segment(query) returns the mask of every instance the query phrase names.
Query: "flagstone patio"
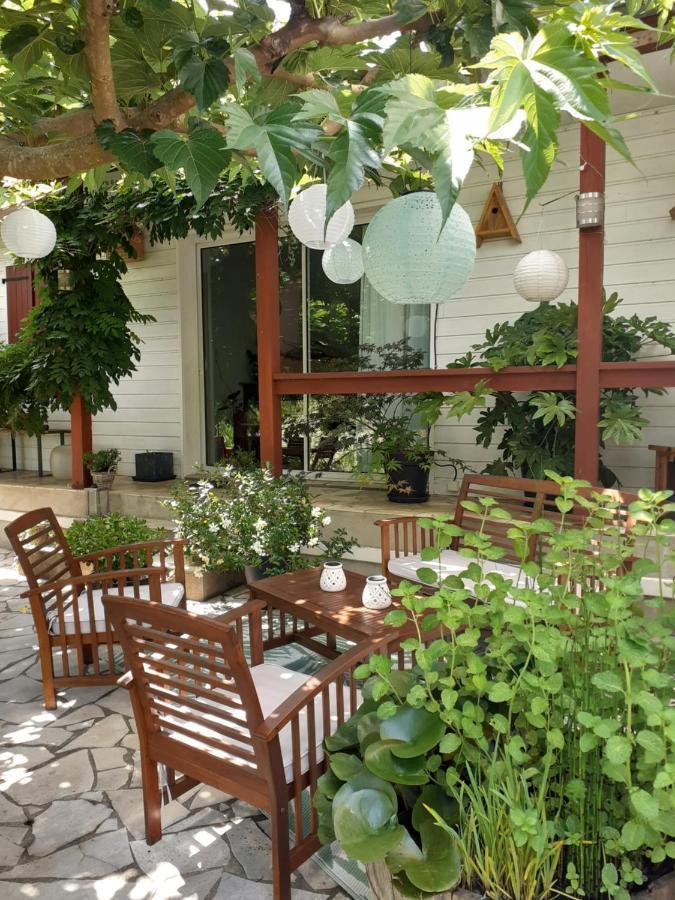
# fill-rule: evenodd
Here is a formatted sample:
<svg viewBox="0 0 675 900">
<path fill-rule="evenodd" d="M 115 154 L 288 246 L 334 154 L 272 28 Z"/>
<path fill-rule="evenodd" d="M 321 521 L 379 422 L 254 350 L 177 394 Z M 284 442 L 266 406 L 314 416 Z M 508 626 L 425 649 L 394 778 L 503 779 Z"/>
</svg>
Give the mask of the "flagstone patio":
<svg viewBox="0 0 675 900">
<path fill-rule="evenodd" d="M 107 687 L 71 689 L 61 694 L 57 711 L 44 711 L 31 615 L 20 595 L 26 584 L 16 573 L 12 553 L 0 553 L 0 898 L 6 900 L 166 900 L 185 897 L 194 900 L 265 900 L 272 897 L 270 844 L 266 817 L 253 807 L 210 788 L 195 789 L 163 809 L 164 837 L 151 848 L 145 844 L 137 738 L 127 693 L 120 689 Z M 334 883 L 311 859 L 294 876 L 293 900 L 347 900 Z"/>
</svg>

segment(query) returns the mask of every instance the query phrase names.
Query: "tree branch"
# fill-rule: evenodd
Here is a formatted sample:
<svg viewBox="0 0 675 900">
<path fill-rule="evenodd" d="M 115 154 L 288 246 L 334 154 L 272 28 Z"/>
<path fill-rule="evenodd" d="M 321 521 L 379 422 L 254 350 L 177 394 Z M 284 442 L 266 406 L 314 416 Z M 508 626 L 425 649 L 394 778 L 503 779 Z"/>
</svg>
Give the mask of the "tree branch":
<svg viewBox="0 0 675 900">
<path fill-rule="evenodd" d="M 35 123 L 33 136 L 38 138 L 56 134 L 72 136 L 69 140 L 41 146 L 27 146 L 0 135 L 0 175 L 35 181 L 62 178 L 114 160 L 114 156 L 101 147 L 93 133 L 96 123 L 110 118 L 117 127 L 156 131 L 170 126 L 196 105 L 193 95 L 177 86 L 145 106 L 134 108 L 123 114 L 117 102 L 110 51 L 110 18 L 115 8 L 115 0 L 87 0 L 86 43 L 85 51 L 91 80 L 91 98 L 93 107 L 67 113 L 52 119 L 42 118 Z M 311 18 L 299 0 L 293 5 L 293 13 L 288 23 L 276 32 L 267 36 L 256 46 L 250 48 L 262 73 L 287 80 L 301 87 L 321 86 L 311 73 L 303 74 L 291 73 L 277 65 L 287 54 L 310 44 L 333 46 L 355 44 L 399 31 L 426 30 L 430 22 L 427 15 L 402 28 L 394 15 L 347 24 L 336 17 Z"/>
<path fill-rule="evenodd" d="M 118 105 L 110 50 L 110 18 L 116 11 L 116 0 L 86 0 L 84 36 L 85 44 L 84 53 L 90 78 L 91 96 L 94 112 L 94 118 L 97 123 L 107 119 L 113 120 L 117 128 L 124 127 L 124 120 Z"/>
</svg>

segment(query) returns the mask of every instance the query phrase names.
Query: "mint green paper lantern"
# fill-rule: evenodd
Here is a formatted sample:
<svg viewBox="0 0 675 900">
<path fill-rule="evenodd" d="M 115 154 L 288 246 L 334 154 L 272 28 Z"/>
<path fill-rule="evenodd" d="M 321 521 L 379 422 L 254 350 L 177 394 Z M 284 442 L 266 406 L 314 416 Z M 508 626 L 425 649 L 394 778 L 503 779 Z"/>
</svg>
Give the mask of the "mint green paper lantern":
<svg viewBox="0 0 675 900">
<path fill-rule="evenodd" d="M 466 212 L 457 202 L 441 233 L 442 212 L 435 193 L 418 192 L 396 198 L 378 211 L 367 228 L 363 241 L 363 254 L 365 274 L 374 289 L 388 301 L 405 304 L 429 304 L 445 302 L 459 292 L 466 282 L 474 266 L 476 249 L 474 229 Z"/>
</svg>

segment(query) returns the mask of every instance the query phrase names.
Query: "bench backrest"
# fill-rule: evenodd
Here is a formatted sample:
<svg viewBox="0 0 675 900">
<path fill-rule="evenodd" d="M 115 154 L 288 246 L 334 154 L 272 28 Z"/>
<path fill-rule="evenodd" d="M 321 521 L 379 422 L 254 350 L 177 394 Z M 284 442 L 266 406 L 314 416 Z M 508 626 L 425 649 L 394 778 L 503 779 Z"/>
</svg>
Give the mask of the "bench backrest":
<svg viewBox="0 0 675 900">
<path fill-rule="evenodd" d="M 512 541 L 507 534 L 511 523 L 490 518 L 483 524 L 483 517 L 462 505 L 467 501 L 477 502 L 487 497 L 494 499 L 498 506 L 508 511 L 514 519 L 523 522 L 530 522 L 540 518 L 549 519 L 556 527 L 562 522 L 562 515 L 556 504 L 556 499 L 561 493 L 561 487 L 553 481 L 499 476 L 466 474 L 463 478 L 457 500 L 454 522 L 467 531 L 476 532 L 483 526 L 483 532 L 492 542 L 506 550 L 506 559 L 516 559 Z M 636 494 L 593 487 L 576 489 L 578 494 L 588 497 L 601 493 L 616 505 L 607 521 L 627 530 L 632 522 L 628 509 L 630 504 L 638 498 Z M 580 505 L 576 505 L 571 511 L 565 514 L 565 521 L 572 525 L 581 525 L 587 513 Z M 531 536 L 528 557 L 534 559 L 541 546 L 541 539 Z M 451 546 L 457 550 L 463 544 L 462 539 L 457 537 Z"/>
</svg>

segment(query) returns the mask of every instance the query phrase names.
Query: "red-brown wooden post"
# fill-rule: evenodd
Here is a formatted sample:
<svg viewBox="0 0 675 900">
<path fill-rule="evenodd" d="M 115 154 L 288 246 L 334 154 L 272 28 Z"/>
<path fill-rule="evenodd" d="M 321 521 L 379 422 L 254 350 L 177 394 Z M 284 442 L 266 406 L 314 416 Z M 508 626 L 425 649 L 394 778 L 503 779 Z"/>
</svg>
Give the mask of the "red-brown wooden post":
<svg viewBox="0 0 675 900">
<path fill-rule="evenodd" d="M 600 440 L 598 424 L 600 412 L 600 367 L 602 360 L 602 312 L 604 257 L 604 225 L 580 229 L 579 234 L 578 311 L 577 331 L 578 339 L 578 354 L 576 372 L 576 399 L 575 452 L 574 466 L 575 476 L 596 484 L 598 480 L 599 446 Z M 582 124 L 580 130 L 580 192 L 605 191 L 605 142 Z"/>
<path fill-rule="evenodd" d="M 274 474 L 280 474 L 282 470 L 281 425 L 281 411 L 280 398 L 275 394 L 274 375 L 280 372 L 280 303 L 279 280 L 278 216 L 276 206 L 270 206 L 259 213 L 256 218 L 255 227 L 256 303 L 258 367 L 259 415 L 260 439 L 260 457 L 261 465 L 269 464 Z"/>
<path fill-rule="evenodd" d="M 71 406 L 71 484 L 73 488 L 82 489 L 92 484 L 91 475 L 84 465 L 83 460 L 83 454 L 92 450 L 92 415 L 86 407 L 83 399 L 80 395 L 76 395 Z"/>
</svg>

